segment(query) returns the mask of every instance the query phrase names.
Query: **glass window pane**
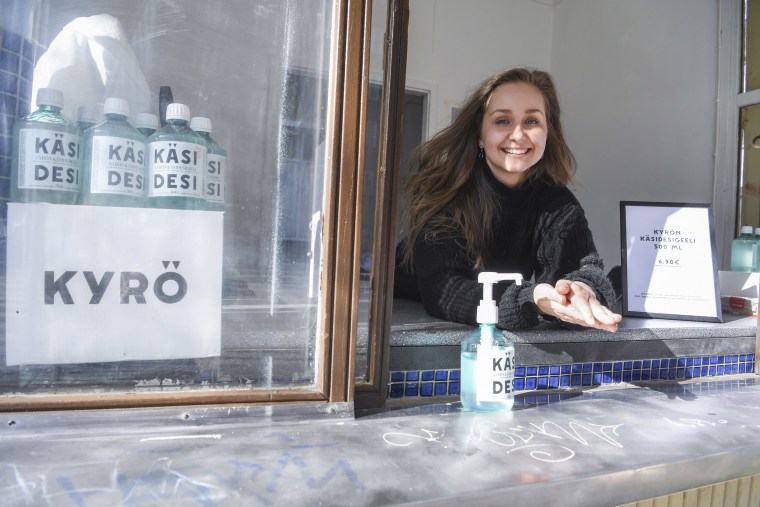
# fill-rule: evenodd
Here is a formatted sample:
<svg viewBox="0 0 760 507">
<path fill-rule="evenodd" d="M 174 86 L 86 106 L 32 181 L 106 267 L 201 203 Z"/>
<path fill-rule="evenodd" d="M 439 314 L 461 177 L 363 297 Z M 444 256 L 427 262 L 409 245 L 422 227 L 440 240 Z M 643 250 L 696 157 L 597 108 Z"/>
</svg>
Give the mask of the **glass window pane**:
<svg viewBox="0 0 760 507">
<path fill-rule="evenodd" d="M 760 88 L 760 0 L 745 0 L 744 6 L 743 35 L 742 62 L 743 82 L 742 92 L 752 91 Z"/>
<path fill-rule="evenodd" d="M 755 228 L 760 227 L 760 103 L 741 108 L 740 115 L 740 129 L 739 164 L 740 178 L 739 195 L 737 200 L 740 204 L 739 215 L 740 219 L 736 230 L 743 225 L 750 225 Z"/>
<path fill-rule="evenodd" d="M 370 298 L 374 296 L 372 289 L 377 287 L 377 283 L 373 283 L 372 278 L 380 268 L 373 264 L 374 239 L 378 209 L 377 205 L 379 158 L 383 140 L 380 139 L 383 94 L 382 83 L 382 73 L 389 71 L 382 66 L 384 55 L 383 46 L 386 42 L 386 30 L 388 2 L 383 0 L 375 0 L 373 4 L 370 62 L 370 78 L 366 116 L 366 132 L 362 202 L 361 241 L 361 260 L 360 267 L 358 341 L 356 356 L 357 381 L 372 380 L 368 378 L 369 372 L 368 358 L 372 353 L 372 344 L 379 344 L 382 337 L 376 337 L 374 342 L 369 339 L 371 316 Z M 405 179 L 410 170 L 411 153 L 421 142 L 425 135 L 425 115 L 429 90 L 418 90 L 406 89 L 404 95 L 404 111 L 401 121 L 402 141 L 400 163 L 401 180 Z"/>
<path fill-rule="evenodd" d="M 386 0 L 377 0 L 372 2 L 370 45 L 370 81 L 368 85 L 365 125 L 365 134 L 362 191 L 360 261 L 359 298 L 357 334 L 358 338 L 355 356 L 355 370 L 358 383 L 363 381 L 367 373 L 368 357 L 371 353 L 371 342 L 369 338 L 371 283 L 373 260 L 373 239 L 376 205 L 376 195 L 380 134 L 380 125 L 384 47 L 388 5 Z"/>
<path fill-rule="evenodd" d="M 329 0 L 188 0 L 181 2 L 86 0 L 37 1 L 11 0 L 0 5 L 1 56 L 0 181 L 6 273 L 1 290 L 5 323 L 0 342 L 0 394 L 130 391 L 294 387 L 315 388 L 318 369 L 321 244 L 332 5 Z M 62 114 L 75 123 L 80 106 L 96 111 L 95 131 L 63 139 L 77 147 L 73 187 L 65 190 L 71 204 L 51 203 L 62 185 L 55 182 L 42 193 L 11 190 L 18 182 L 16 167 L 31 160 L 31 146 L 51 151 L 36 164 L 49 167 L 22 170 L 28 186 L 32 173 L 65 180 L 68 167 L 54 157 L 55 135 L 47 144 L 33 133 L 54 131 L 19 119 L 36 109 L 35 98 L 43 88 L 55 88 L 63 94 Z M 125 99 L 130 107 L 126 120 L 134 127 L 138 113 L 151 113 L 175 127 L 144 139 L 132 139 L 119 148 L 109 142 L 130 137 L 101 122 L 120 115 L 110 98 Z M 185 103 L 192 117 L 210 118 L 212 138 L 226 151 L 226 159 L 208 149 L 209 141 L 177 137 L 183 114 L 166 103 Z M 127 153 L 142 153 L 127 170 Z M 128 194 L 133 200 L 116 202 L 111 198 Z M 12 140 L 13 125 L 22 130 Z M 12 160 L 13 146 L 20 155 Z"/>
</svg>

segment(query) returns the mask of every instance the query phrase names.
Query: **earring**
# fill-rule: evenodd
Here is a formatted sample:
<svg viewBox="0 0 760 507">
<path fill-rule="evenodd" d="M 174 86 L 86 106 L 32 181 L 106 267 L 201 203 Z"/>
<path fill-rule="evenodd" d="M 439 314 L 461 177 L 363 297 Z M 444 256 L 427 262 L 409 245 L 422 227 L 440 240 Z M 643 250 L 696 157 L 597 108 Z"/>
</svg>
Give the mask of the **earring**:
<svg viewBox="0 0 760 507">
<path fill-rule="evenodd" d="M 478 157 L 479 159 L 483 159 L 484 157 L 484 147 L 482 146 L 479 147 Z"/>
</svg>

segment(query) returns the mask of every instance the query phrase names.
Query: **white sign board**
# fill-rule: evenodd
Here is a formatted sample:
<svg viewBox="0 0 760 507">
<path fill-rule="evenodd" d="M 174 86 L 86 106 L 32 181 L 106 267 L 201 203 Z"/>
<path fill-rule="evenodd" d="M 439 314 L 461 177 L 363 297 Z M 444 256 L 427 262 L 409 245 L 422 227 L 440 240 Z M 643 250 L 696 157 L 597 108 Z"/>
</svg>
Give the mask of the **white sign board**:
<svg viewBox="0 0 760 507">
<path fill-rule="evenodd" d="M 623 315 L 722 322 L 721 309 L 711 212 L 709 205 L 637 202 L 621 202 L 621 228 L 623 271 Z"/>
<path fill-rule="evenodd" d="M 153 360 L 208 357 L 220 355 L 223 216 L 222 212 L 202 211 L 10 203 L 8 207 L 6 344 L 7 364 L 58 364 L 136 360 Z"/>
</svg>

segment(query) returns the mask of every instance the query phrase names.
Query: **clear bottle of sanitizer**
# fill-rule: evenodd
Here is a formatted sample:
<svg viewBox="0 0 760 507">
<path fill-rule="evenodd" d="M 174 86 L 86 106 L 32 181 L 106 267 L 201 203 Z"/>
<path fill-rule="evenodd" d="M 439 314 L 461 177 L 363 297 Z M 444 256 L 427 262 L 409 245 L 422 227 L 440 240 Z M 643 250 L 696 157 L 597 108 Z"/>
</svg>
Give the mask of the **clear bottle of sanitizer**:
<svg viewBox="0 0 760 507">
<path fill-rule="evenodd" d="M 145 171 L 146 145 L 144 137 L 128 122 L 129 108 L 128 102 L 120 98 L 110 97 L 105 100 L 104 109 L 104 121 L 86 130 L 82 138 L 83 151 L 82 164 L 83 185 L 82 192 L 82 204 L 104 206 L 143 207 L 145 200 Z"/>
<path fill-rule="evenodd" d="M 170 103 L 166 110 L 166 125 L 155 132 L 148 139 L 148 186 L 147 207 L 160 208 L 204 210 L 206 206 L 204 191 L 207 149 L 205 140 L 190 128 L 189 123 L 191 117 L 189 108 L 186 104 Z"/>
<path fill-rule="evenodd" d="M 206 142 L 208 150 L 207 155 L 207 166 L 205 184 L 206 210 L 225 211 L 225 182 L 227 153 L 225 149 L 218 144 L 211 136 L 212 130 L 212 123 L 210 119 L 205 117 L 192 117 L 190 127 L 200 135 Z"/>
<path fill-rule="evenodd" d="M 740 232 L 740 236 L 733 240 L 731 251 L 731 271 L 751 272 L 755 270 L 758 244 L 753 237 L 753 228 L 750 226 L 742 226 Z"/>
<path fill-rule="evenodd" d="M 492 290 L 493 284 L 505 280 L 514 280 L 519 286 L 522 282 L 522 275 L 515 273 L 507 273 L 481 272 L 478 278 L 479 283 L 483 284 L 483 297 L 478 308 L 477 317 L 479 328 L 468 335 L 461 343 L 461 378 L 460 399 L 464 409 L 474 411 L 503 411 L 510 410 L 514 403 L 514 392 L 515 352 L 514 343 L 501 332 L 495 325 L 498 321 L 498 307 L 493 299 Z"/>
<path fill-rule="evenodd" d="M 82 134 L 88 129 L 98 123 L 99 118 L 97 110 L 93 108 L 85 106 L 80 106 L 77 111 L 77 125 L 79 129 L 80 134 Z"/>
<path fill-rule="evenodd" d="M 159 127 L 159 120 L 158 116 L 150 113 L 138 113 L 135 117 L 135 121 L 134 125 L 136 129 L 144 135 L 147 140 Z"/>
</svg>

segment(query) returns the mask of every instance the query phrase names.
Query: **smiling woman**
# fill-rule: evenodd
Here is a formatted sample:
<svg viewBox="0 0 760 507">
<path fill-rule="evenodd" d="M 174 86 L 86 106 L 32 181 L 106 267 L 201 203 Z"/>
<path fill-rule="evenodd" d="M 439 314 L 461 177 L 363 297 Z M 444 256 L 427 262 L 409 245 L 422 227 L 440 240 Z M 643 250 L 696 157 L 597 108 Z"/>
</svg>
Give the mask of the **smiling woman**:
<svg viewBox="0 0 760 507">
<path fill-rule="evenodd" d="M 480 271 L 518 272 L 530 283 L 493 289 L 499 308 L 499 326 L 508 330 L 534 327 L 543 318 L 615 332 L 621 317 L 607 309 L 616 297 L 604 272 L 582 206 L 566 186 L 574 173 L 575 160 L 564 139 L 560 121 L 560 107 L 551 75 L 539 70 L 517 68 L 501 72 L 484 81 L 465 102 L 456 120 L 417 149 L 414 160 L 418 168 L 409 178 L 406 189 L 407 208 L 404 223 L 405 238 L 397 249 L 396 296 L 421 299 L 428 314 L 451 321 L 474 325 L 481 290 L 476 278 Z"/>
<path fill-rule="evenodd" d="M 493 93 L 488 102 L 481 128 L 480 151 L 479 157 L 484 158 L 490 170 L 499 181 L 510 188 L 519 187 L 524 181 L 530 169 L 543 157 L 546 145 L 547 135 L 546 116 L 543 96 L 535 86 L 522 82 L 501 84 Z"/>
</svg>

